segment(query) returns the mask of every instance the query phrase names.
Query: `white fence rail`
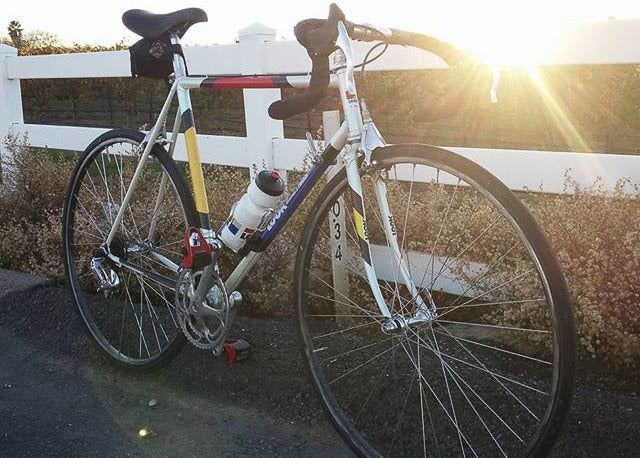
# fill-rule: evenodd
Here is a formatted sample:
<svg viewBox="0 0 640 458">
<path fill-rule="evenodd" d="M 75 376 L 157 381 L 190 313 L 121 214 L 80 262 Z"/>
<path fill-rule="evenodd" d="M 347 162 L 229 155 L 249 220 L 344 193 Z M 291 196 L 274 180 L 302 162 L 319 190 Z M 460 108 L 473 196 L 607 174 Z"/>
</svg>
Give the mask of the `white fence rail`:
<svg viewBox="0 0 640 458">
<path fill-rule="evenodd" d="M 27 134 L 29 143 L 34 146 L 71 150 L 82 150 L 98 135 L 107 129 L 47 125 L 25 124 L 23 120 L 20 79 L 57 78 L 130 77 L 129 56 L 127 51 L 17 57 L 15 48 L 0 44 L 0 139 L 10 133 L 16 135 Z M 546 192 L 562 192 L 565 173 L 569 171 L 573 179 L 587 187 L 599 176 L 605 190 L 612 190 L 617 180 L 626 176 L 636 183 L 640 183 L 640 156 L 470 148 L 449 148 L 466 156 L 486 167 L 514 190 L 542 188 Z M 306 140 L 284 139 L 282 122 L 268 118 L 267 107 L 281 96 L 278 89 L 244 89 L 246 137 L 198 135 L 204 162 L 245 167 L 271 167 L 287 170 L 301 167 L 306 151 Z M 303 48 L 293 41 L 275 41 L 275 30 L 255 23 L 239 32 L 239 43 L 227 45 L 186 47 L 185 52 L 190 71 L 194 74 L 259 74 L 310 71 L 310 62 Z M 568 27 L 560 36 L 555 50 L 542 64 L 550 65 L 640 63 L 640 19 L 616 20 Z M 444 62 L 433 54 L 413 49 L 393 46 L 388 53 L 369 67 L 373 71 L 445 68 Z M 368 48 L 366 44 L 355 43 L 356 59 L 361 59 Z M 187 159 L 182 141 L 176 149 L 176 159 Z M 3 159 L 10 153 L 0 143 L 0 152 Z"/>
</svg>

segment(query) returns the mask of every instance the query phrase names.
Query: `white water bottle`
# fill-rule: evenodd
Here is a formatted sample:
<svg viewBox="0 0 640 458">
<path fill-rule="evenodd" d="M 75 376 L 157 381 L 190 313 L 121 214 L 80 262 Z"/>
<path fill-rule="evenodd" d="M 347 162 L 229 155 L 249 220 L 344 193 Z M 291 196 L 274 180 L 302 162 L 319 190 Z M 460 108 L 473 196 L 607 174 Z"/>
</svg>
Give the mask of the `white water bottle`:
<svg viewBox="0 0 640 458">
<path fill-rule="evenodd" d="M 255 180 L 248 186 L 247 191 L 240 200 L 235 203 L 229 217 L 225 222 L 219 232 L 219 237 L 226 246 L 235 252 L 239 251 L 245 244 L 248 237 L 257 231 L 260 225 L 264 223 L 278 202 L 284 190 L 284 183 L 278 172 L 263 170 L 257 175 Z"/>
</svg>

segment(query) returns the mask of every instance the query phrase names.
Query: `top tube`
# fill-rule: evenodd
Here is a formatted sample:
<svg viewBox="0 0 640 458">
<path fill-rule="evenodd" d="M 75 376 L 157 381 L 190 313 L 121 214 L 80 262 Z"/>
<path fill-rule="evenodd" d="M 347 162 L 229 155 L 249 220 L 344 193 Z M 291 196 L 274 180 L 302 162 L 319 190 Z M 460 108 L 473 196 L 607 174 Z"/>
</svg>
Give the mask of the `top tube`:
<svg viewBox="0 0 640 458">
<path fill-rule="evenodd" d="M 311 77 L 310 75 L 288 74 L 279 74 L 275 75 L 248 75 L 226 76 L 185 76 L 177 78 L 179 87 L 186 89 L 208 88 L 215 89 L 223 89 L 240 88 L 244 89 L 255 88 L 259 89 L 274 88 L 305 88 L 309 86 Z M 330 75 L 330 80 L 329 87 L 334 88 L 339 88 L 338 75 Z"/>
</svg>

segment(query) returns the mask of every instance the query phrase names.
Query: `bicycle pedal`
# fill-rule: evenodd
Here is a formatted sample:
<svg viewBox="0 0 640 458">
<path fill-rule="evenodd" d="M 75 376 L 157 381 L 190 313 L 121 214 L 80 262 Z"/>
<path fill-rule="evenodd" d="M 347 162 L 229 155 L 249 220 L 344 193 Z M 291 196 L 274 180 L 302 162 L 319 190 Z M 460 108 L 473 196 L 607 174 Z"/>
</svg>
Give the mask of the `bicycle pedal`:
<svg viewBox="0 0 640 458">
<path fill-rule="evenodd" d="M 234 364 L 235 362 L 242 361 L 249 358 L 250 350 L 250 345 L 246 340 L 242 339 L 236 339 L 232 340 L 228 340 L 224 345 L 224 350 L 227 356 L 228 364 Z"/>
</svg>

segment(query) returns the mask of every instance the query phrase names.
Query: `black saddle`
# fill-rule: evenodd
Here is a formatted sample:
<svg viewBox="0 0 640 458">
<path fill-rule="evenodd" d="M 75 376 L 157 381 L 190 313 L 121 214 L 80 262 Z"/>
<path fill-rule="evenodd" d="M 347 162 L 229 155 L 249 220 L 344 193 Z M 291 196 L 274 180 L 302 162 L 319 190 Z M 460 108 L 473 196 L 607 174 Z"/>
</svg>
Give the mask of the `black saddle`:
<svg viewBox="0 0 640 458">
<path fill-rule="evenodd" d="M 201 8 L 188 8 L 165 14 L 156 14 L 143 10 L 135 9 L 127 11 L 123 14 L 122 19 L 123 23 L 128 29 L 144 38 L 154 39 L 158 38 L 168 32 L 176 32 L 181 38 L 189 27 L 194 24 L 200 22 L 207 22 L 208 19 L 206 14 Z"/>
</svg>

